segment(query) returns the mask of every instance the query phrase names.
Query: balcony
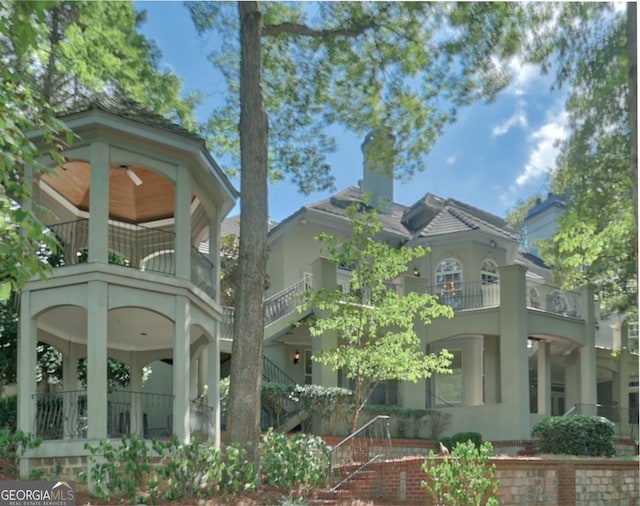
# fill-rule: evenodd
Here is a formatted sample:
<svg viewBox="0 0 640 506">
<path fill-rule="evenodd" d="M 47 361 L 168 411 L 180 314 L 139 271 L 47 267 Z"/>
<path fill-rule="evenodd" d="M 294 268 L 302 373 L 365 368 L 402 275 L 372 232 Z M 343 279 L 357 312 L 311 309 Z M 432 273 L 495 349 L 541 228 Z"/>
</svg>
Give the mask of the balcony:
<svg viewBox="0 0 640 506">
<path fill-rule="evenodd" d="M 153 272 L 175 277 L 175 234 L 168 231 L 120 222 L 110 222 L 108 239 L 109 263 L 148 272 Z M 51 232 L 55 234 L 60 246 L 59 250 L 52 255 L 52 264 L 57 267 L 87 263 L 89 248 L 89 219 L 80 220 L 48 226 Z M 202 290 L 210 297 L 216 299 L 216 278 L 215 266 L 192 245 L 191 250 L 191 282 Z"/>
<path fill-rule="evenodd" d="M 581 319 L 583 316 L 582 311 L 580 294 L 570 291 L 561 290 L 556 286 L 546 283 L 527 279 L 527 308 L 534 309 L 553 314 Z"/>
<path fill-rule="evenodd" d="M 438 296 L 440 303 L 451 306 L 454 311 L 458 311 L 478 309 L 496 307 L 500 306 L 500 283 L 487 283 L 480 281 L 474 281 L 470 282 L 448 282 L 442 285 L 429 287 L 427 293 Z"/>
</svg>

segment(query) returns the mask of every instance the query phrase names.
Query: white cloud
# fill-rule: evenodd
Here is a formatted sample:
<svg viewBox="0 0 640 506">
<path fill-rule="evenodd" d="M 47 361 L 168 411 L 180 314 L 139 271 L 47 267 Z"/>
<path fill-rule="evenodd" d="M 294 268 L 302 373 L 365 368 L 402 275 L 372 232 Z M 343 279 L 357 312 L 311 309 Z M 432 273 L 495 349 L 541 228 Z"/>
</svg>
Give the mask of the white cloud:
<svg viewBox="0 0 640 506">
<path fill-rule="evenodd" d="M 456 161 L 456 156 L 452 155 L 448 157 L 447 157 L 445 161 L 447 165 L 453 165 Z"/>
<path fill-rule="evenodd" d="M 515 181 L 516 187 L 521 187 L 530 182 L 535 180 L 548 173 L 552 172 L 555 168 L 556 159 L 559 149 L 557 142 L 565 139 L 568 133 L 566 126 L 567 118 L 565 112 L 558 114 L 550 121 L 541 127 L 530 136 L 530 141 L 533 146 L 529 154 L 528 160 L 523 170 L 518 176 Z"/>
<path fill-rule="evenodd" d="M 503 122 L 492 129 L 492 137 L 497 137 L 505 134 L 512 128 L 518 126 L 526 130 L 528 123 L 527 116 L 524 108 L 527 102 L 520 100 L 517 108 L 513 115 Z"/>
</svg>

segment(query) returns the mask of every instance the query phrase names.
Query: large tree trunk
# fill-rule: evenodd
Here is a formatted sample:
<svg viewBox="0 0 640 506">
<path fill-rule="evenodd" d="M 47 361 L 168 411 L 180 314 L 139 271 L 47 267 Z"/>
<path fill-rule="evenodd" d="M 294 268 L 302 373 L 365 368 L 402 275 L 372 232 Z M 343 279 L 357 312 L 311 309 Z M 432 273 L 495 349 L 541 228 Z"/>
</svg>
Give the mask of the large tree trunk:
<svg viewBox="0 0 640 506">
<path fill-rule="evenodd" d="M 260 408 L 263 338 L 264 331 L 263 290 L 265 283 L 267 251 L 266 239 L 268 214 L 267 159 L 268 147 L 268 124 L 263 102 L 261 44 L 261 16 L 257 2 L 239 2 L 241 35 L 240 100 L 241 106 L 240 129 L 241 171 L 241 217 L 237 290 L 237 302 L 234 321 L 234 338 L 232 349 L 229 410 L 227 428 L 229 442 L 235 442 L 247 449 L 251 461 L 259 463 Z"/>
<path fill-rule="evenodd" d="M 629 113 L 631 142 L 630 165 L 632 188 L 632 196 L 634 208 L 636 241 L 635 242 L 635 249 L 636 261 L 638 256 L 638 168 L 637 111 L 637 4 L 634 2 L 627 2 L 627 52 L 629 63 Z"/>
</svg>

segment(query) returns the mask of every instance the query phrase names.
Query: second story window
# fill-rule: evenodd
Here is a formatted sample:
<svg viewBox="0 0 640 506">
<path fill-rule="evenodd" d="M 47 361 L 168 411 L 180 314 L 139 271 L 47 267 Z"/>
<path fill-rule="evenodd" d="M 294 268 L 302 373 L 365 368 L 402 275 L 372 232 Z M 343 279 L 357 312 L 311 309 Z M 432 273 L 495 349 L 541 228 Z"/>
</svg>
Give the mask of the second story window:
<svg viewBox="0 0 640 506">
<path fill-rule="evenodd" d="M 490 284 L 498 283 L 499 279 L 497 265 L 493 260 L 488 259 L 483 262 L 481 269 L 481 280 L 483 285 Z"/>
<path fill-rule="evenodd" d="M 462 266 L 458 260 L 452 258 L 448 258 L 441 261 L 438 265 L 435 272 L 436 276 L 437 290 L 442 302 L 451 306 L 456 310 L 460 305 L 462 294 Z"/>
</svg>

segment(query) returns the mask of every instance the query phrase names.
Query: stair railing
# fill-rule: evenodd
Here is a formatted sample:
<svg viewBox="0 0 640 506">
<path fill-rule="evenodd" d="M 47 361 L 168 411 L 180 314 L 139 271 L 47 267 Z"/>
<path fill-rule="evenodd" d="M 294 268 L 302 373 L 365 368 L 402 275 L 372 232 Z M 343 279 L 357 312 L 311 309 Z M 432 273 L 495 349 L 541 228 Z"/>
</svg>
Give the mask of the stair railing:
<svg viewBox="0 0 640 506">
<path fill-rule="evenodd" d="M 389 459 L 391 452 L 390 417 L 386 415 L 378 415 L 333 447 L 330 452 L 330 474 L 332 486 L 329 491 L 334 492 L 343 484 L 375 461 Z"/>
</svg>

